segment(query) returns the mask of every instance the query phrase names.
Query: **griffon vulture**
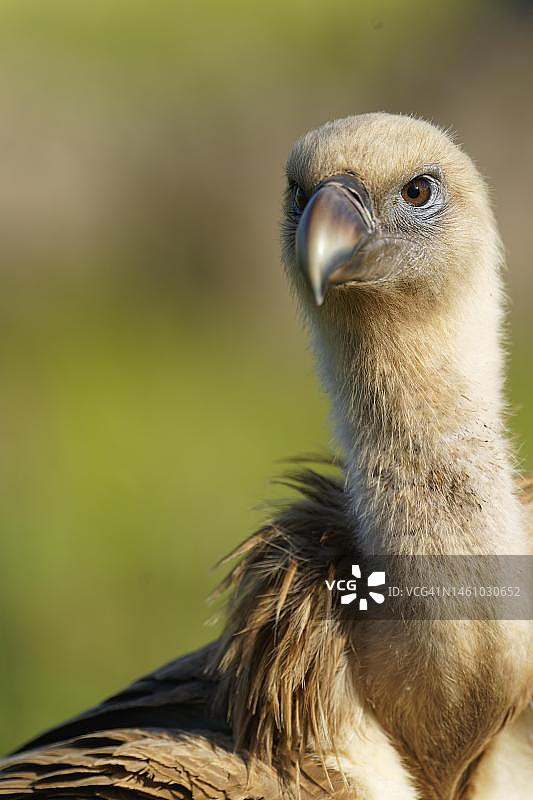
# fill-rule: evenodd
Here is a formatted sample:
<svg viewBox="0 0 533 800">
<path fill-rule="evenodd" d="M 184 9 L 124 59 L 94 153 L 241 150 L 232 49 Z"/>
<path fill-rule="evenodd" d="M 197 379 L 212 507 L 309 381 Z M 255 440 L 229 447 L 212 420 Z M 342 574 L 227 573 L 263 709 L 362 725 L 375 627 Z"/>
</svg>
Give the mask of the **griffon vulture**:
<svg viewBox="0 0 533 800">
<path fill-rule="evenodd" d="M 297 140 L 288 159 L 282 236 L 284 264 L 314 348 L 319 375 L 331 399 L 333 423 L 342 457 L 337 478 L 322 469 L 295 467 L 290 480 L 301 494 L 232 554 L 238 559 L 222 588 L 230 594 L 227 624 L 219 640 L 154 672 L 88 712 L 36 738 L 0 764 L 0 796 L 8 798 L 224 798 L 228 800 L 329 797 L 365 800 L 503 800 L 530 797 L 533 784 L 532 642 L 530 621 L 487 619 L 400 619 L 370 623 L 346 616 L 324 584 L 347 561 L 383 554 L 436 556 L 530 554 L 527 492 L 517 481 L 504 428 L 502 390 L 502 248 L 484 182 L 468 156 L 440 129 L 416 118 L 377 113 L 331 122 Z"/>
</svg>

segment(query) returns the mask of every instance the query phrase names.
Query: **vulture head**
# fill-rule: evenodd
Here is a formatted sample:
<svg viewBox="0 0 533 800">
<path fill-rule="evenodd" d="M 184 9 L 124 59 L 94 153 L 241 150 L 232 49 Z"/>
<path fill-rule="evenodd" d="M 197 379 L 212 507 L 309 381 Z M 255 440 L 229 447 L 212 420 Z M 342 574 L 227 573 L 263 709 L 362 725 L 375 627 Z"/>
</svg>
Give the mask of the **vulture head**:
<svg viewBox="0 0 533 800">
<path fill-rule="evenodd" d="M 441 303 L 444 296 L 464 293 L 478 279 L 477 270 L 498 261 L 498 241 L 485 185 L 469 157 L 456 146 L 445 132 L 425 121 L 406 116 L 371 113 L 330 122 L 298 139 L 288 158 L 283 244 L 284 260 L 305 306 L 312 304 L 334 307 L 340 300 L 349 303 L 363 293 L 392 293 L 413 305 Z"/>
<path fill-rule="evenodd" d="M 382 450 L 403 431 L 405 442 L 413 442 L 412 420 L 418 425 L 422 442 L 438 452 L 444 436 L 460 436 L 460 430 L 477 428 L 481 417 L 487 425 L 497 425 L 502 406 L 502 350 L 499 343 L 501 310 L 501 247 L 485 184 L 470 158 L 442 130 L 428 122 L 408 116 L 371 113 L 330 122 L 298 139 L 289 155 L 282 235 L 283 259 L 300 308 L 311 331 L 320 374 L 333 403 L 333 414 L 341 444 L 347 453 L 365 447 L 360 438 L 371 432 L 377 406 L 379 412 L 378 427 L 387 432 Z M 475 409 L 466 408 L 464 397 L 480 400 Z M 374 436 L 371 447 L 376 454 L 381 449 Z"/>
</svg>

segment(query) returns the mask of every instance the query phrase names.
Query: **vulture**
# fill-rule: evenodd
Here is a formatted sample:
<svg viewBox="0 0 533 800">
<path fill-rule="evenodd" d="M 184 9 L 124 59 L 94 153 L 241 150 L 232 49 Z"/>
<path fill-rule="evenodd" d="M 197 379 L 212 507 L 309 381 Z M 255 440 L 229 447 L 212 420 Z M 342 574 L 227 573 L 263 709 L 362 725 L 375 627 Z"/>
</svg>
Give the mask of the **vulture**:
<svg viewBox="0 0 533 800">
<path fill-rule="evenodd" d="M 298 139 L 288 158 L 282 229 L 282 256 L 288 278 L 315 354 L 318 373 L 331 402 L 332 421 L 339 455 L 332 463 L 293 461 L 286 480 L 297 492 L 291 502 L 273 509 L 271 519 L 232 553 L 231 569 L 220 588 L 227 600 L 226 626 L 218 640 L 148 675 L 96 707 L 43 734 L 0 762 L 0 798 L 267 800 L 275 798 L 351 798 L 359 800 L 504 800 L 531 797 L 533 778 L 533 635 L 529 619 L 500 619 L 489 597 L 483 618 L 448 619 L 432 616 L 429 598 L 424 618 L 406 615 L 373 620 L 349 612 L 327 585 L 344 574 L 345 563 L 355 566 L 377 556 L 395 556 L 407 581 L 412 558 L 425 557 L 437 565 L 448 557 L 530 556 L 531 484 L 519 477 L 505 430 L 502 331 L 502 248 L 485 184 L 469 157 L 437 126 L 409 116 L 371 113 L 330 122 Z"/>
</svg>

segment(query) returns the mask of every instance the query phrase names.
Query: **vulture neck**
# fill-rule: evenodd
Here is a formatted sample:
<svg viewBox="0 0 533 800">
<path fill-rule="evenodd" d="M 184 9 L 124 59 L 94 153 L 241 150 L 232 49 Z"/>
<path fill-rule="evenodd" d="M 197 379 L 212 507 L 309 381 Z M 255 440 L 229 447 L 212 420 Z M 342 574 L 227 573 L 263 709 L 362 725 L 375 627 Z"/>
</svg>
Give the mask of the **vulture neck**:
<svg viewBox="0 0 533 800">
<path fill-rule="evenodd" d="M 384 290 L 339 293 L 318 312 L 314 329 L 319 368 L 332 401 L 333 417 L 347 466 L 346 483 L 361 548 L 370 554 L 513 553 L 527 552 L 521 509 L 514 495 L 513 476 L 502 424 L 502 355 L 499 340 L 500 309 L 498 288 L 488 282 L 486 288 L 446 303 L 443 299 L 411 304 Z"/>
<path fill-rule="evenodd" d="M 217 697 L 231 720 L 236 744 L 270 763 L 277 759 L 285 771 L 311 751 L 327 765 L 341 761 L 341 769 L 359 780 L 365 756 L 372 748 L 372 725 L 383 734 L 383 751 L 407 767 L 424 800 L 462 800 L 479 755 L 523 701 L 525 651 L 520 630 L 470 621 L 432 620 L 429 606 L 428 620 L 384 623 L 386 628 L 347 621 L 324 588 L 324 576 L 346 575 L 346 557 L 354 553 L 443 554 L 526 553 L 525 535 L 501 423 L 501 353 L 497 336 L 499 312 L 489 293 L 476 303 L 455 304 L 453 314 L 426 313 L 418 318 L 396 298 L 343 292 L 331 294 L 316 315 L 313 333 L 321 374 L 331 397 L 339 438 L 345 452 L 345 487 L 311 471 L 295 480 L 302 496 L 236 551 L 242 558 L 223 585 L 233 588 L 229 619 L 214 666 L 220 677 Z M 367 758 L 375 764 L 377 749 Z"/>
</svg>

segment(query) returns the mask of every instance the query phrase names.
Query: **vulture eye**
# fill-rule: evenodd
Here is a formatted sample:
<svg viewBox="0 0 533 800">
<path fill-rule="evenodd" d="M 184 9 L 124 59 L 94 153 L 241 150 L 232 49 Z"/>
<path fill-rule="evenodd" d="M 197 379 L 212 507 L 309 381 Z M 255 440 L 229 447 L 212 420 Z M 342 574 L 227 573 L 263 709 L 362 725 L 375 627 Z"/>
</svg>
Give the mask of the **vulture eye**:
<svg viewBox="0 0 533 800">
<path fill-rule="evenodd" d="M 427 205 L 432 198 L 433 192 L 432 180 L 427 176 L 422 175 L 416 177 L 403 186 L 401 191 L 401 195 L 404 201 L 408 204 L 415 207 L 421 207 Z"/>
<path fill-rule="evenodd" d="M 306 194 L 302 188 L 298 184 L 294 184 L 293 189 L 293 205 L 294 209 L 298 212 L 302 212 L 306 206 L 308 198 Z"/>
</svg>

